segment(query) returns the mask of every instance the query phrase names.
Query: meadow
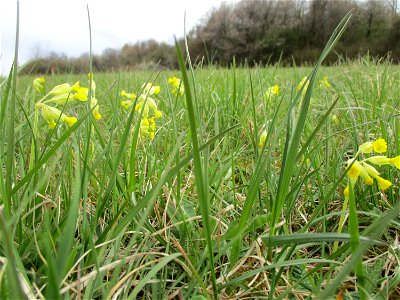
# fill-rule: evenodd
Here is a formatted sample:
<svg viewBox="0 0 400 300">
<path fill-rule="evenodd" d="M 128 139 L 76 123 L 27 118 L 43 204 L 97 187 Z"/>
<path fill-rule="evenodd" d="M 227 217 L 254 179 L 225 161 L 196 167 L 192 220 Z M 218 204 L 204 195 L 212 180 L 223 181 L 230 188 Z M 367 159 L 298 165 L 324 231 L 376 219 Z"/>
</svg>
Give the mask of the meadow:
<svg viewBox="0 0 400 300">
<path fill-rule="evenodd" d="M 185 62 L 178 47 L 181 70 L 99 73 L 44 76 L 44 80 L 12 73 L 1 84 L 1 104 L 0 108 L 1 138 L 0 159 L 3 175 L 0 181 L 0 299 L 31 299 L 192 299 L 225 298 L 255 299 L 395 299 L 400 297 L 399 240 L 399 195 L 400 144 L 399 131 L 400 69 L 386 60 L 375 60 L 367 56 L 351 62 L 342 60 L 334 66 L 324 67 L 320 64 L 343 33 L 345 19 L 333 35 L 316 66 L 287 68 L 279 66 L 249 68 L 232 64 L 231 68 L 203 67 Z"/>
</svg>

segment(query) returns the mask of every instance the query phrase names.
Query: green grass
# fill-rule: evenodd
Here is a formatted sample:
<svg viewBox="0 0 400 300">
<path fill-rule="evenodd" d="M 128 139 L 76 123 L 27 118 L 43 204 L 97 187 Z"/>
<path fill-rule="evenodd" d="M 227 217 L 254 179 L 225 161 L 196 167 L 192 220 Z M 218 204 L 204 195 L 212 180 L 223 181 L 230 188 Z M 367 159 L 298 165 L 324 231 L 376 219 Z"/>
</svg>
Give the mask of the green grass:
<svg viewBox="0 0 400 300">
<path fill-rule="evenodd" d="M 95 120 L 88 102 L 74 102 L 58 107 L 79 120 L 72 128 L 60 123 L 54 130 L 49 129 L 42 116 L 35 120 L 35 103 L 56 84 L 80 82 L 88 87 L 86 73 L 79 76 L 68 74 L 46 77 L 45 90 L 37 94 L 32 88 L 33 76 L 19 76 L 14 72 L 2 82 L 0 109 L 1 136 L 0 161 L 3 173 L 0 183 L 0 298 L 135 298 L 152 299 L 177 298 L 238 298 L 301 299 L 308 298 L 333 299 L 341 292 L 346 299 L 358 298 L 383 299 L 399 297 L 400 289 L 398 234 L 399 228 L 399 170 L 391 166 L 379 166 L 380 175 L 394 184 L 382 193 L 376 184 L 368 186 L 359 181 L 351 191 L 350 206 L 343 211 L 343 191 L 347 184 L 345 162 L 355 154 L 360 144 L 382 137 L 388 142 L 388 157 L 400 154 L 399 122 L 400 70 L 386 61 L 359 60 L 330 67 L 303 68 L 260 67 L 249 69 L 233 64 L 231 69 L 205 67 L 186 70 L 181 57 L 181 71 L 174 71 L 94 74 L 101 120 Z M 161 88 L 160 93 L 152 96 L 163 114 L 157 121 L 154 139 L 141 137 L 140 122 L 145 111 L 121 108 L 121 90 L 143 94 L 142 83 L 153 82 Z M 185 96 L 174 96 L 167 81 L 171 75 L 181 78 L 186 90 Z M 304 97 L 295 89 L 302 77 L 310 75 L 310 87 Z M 279 84 L 280 95 L 271 99 L 264 97 L 266 88 Z M 325 75 L 333 87 L 329 89 L 318 88 L 318 81 Z M 267 129 L 267 138 L 263 148 L 258 146 L 260 134 Z M 339 218 L 346 213 L 343 229 L 338 233 Z M 339 123 L 332 122 L 332 115 L 336 115 Z"/>
</svg>

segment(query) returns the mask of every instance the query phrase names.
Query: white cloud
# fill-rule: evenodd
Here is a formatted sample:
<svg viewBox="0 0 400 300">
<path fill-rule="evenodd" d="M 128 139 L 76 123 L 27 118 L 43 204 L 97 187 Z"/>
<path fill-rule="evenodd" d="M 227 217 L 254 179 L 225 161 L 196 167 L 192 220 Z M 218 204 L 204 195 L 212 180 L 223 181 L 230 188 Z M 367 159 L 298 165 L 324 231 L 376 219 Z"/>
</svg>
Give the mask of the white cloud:
<svg viewBox="0 0 400 300">
<path fill-rule="evenodd" d="M 174 35 L 182 38 L 184 31 L 184 15 L 186 10 L 186 27 L 188 31 L 198 23 L 212 7 L 217 7 L 224 1 L 220 0 L 185 0 L 142 0 L 138 1 L 118 0 L 91 0 L 87 1 L 71 0 L 20 0 L 20 30 L 19 63 L 25 62 L 39 53 L 47 54 L 52 51 L 70 56 L 78 56 L 83 53 L 89 52 L 89 36 L 87 10 L 87 4 L 89 7 L 92 30 L 93 52 L 99 54 L 106 48 L 119 48 L 128 42 L 134 43 L 139 40 L 155 39 L 161 41 L 172 43 Z M 13 59 L 15 34 L 16 14 L 16 0 L 3 0 L 0 8 L 1 44 L 1 74 L 7 74 Z M 236 2 L 239 0 L 231 0 L 227 2 Z"/>
</svg>

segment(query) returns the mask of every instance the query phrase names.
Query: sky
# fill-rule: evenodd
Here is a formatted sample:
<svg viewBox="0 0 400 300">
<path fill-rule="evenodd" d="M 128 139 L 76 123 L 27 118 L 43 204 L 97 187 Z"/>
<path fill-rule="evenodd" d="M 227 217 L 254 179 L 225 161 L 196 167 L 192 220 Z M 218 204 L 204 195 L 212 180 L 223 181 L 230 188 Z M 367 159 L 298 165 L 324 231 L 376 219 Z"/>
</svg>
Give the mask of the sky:
<svg viewBox="0 0 400 300">
<path fill-rule="evenodd" d="M 186 11 L 186 30 L 188 31 L 201 21 L 213 7 L 219 7 L 222 2 L 239 2 L 236 0 L 131 0 L 20 0 L 19 59 L 20 65 L 39 55 L 44 55 L 54 52 L 72 57 L 76 57 L 89 52 L 89 34 L 87 5 L 89 8 L 92 32 L 92 44 L 94 54 L 101 54 L 104 49 L 109 48 L 117 49 L 128 43 L 152 39 L 173 44 L 174 36 L 183 37 L 184 33 L 184 16 Z M 14 51 L 16 24 L 16 12 L 17 0 L 1 0 L 0 9 L 0 24 L 1 34 L 0 49 L 1 53 L 0 62 L 0 72 L 3 76 L 9 72 L 14 56 Z"/>
</svg>

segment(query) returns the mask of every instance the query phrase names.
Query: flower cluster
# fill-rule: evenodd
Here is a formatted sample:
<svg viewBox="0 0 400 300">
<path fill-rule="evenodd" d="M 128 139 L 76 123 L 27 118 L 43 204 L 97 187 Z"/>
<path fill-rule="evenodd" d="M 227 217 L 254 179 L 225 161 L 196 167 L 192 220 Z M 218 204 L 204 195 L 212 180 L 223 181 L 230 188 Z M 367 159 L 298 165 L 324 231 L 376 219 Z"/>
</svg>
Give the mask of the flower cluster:
<svg viewBox="0 0 400 300">
<path fill-rule="evenodd" d="M 33 80 L 33 88 L 38 92 L 42 91 L 44 88 L 45 78 L 43 77 L 38 77 Z"/>
<path fill-rule="evenodd" d="M 183 84 L 182 84 L 180 79 L 176 77 L 171 77 L 169 78 L 168 79 L 168 83 L 171 83 L 173 88 L 173 89 L 171 92 L 174 96 L 179 95 L 179 96 L 183 96 L 185 91 L 184 88 Z"/>
<path fill-rule="evenodd" d="M 321 90 L 323 88 L 327 89 L 330 89 L 331 87 L 330 82 L 329 84 L 327 76 L 324 76 L 323 79 L 318 81 L 318 86 Z"/>
<path fill-rule="evenodd" d="M 142 112 L 142 119 L 140 123 L 140 132 L 142 138 L 148 137 L 152 139 L 155 134 L 156 124 L 155 119 L 162 117 L 162 112 L 158 110 L 156 102 L 151 96 L 159 94 L 160 90 L 160 86 L 156 86 L 151 83 L 147 83 L 142 85 L 142 91 L 138 98 L 137 98 L 136 94 L 128 93 L 124 90 L 119 94 L 125 99 L 121 101 L 121 106 L 126 110 L 133 105 L 135 99 L 136 101 L 135 110 L 141 112 Z"/>
<path fill-rule="evenodd" d="M 73 126 L 77 121 L 77 117 L 71 117 L 65 114 L 59 109 L 48 104 L 52 103 L 56 105 L 64 105 L 76 101 L 84 102 L 88 100 L 88 87 L 81 87 L 79 82 L 77 82 L 71 86 L 69 83 L 64 83 L 56 86 L 36 103 L 36 109 L 41 111 L 43 117 L 47 123 L 50 129 L 55 128 L 57 120 L 58 121 L 65 123 L 69 126 Z M 92 78 L 92 87 L 90 105 L 93 115 L 96 120 L 100 120 L 101 116 L 95 95 L 96 84 Z M 34 81 L 33 86 L 37 86 L 38 82 L 44 82 L 44 78 L 43 81 Z"/>
<path fill-rule="evenodd" d="M 360 161 L 356 160 L 356 157 L 360 154 L 368 154 L 374 152 L 379 154 L 387 151 L 387 144 L 384 139 L 380 138 L 372 142 L 366 142 L 360 146 L 355 158 L 348 160 L 347 166 L 351 166 L 350 167 L 347 173 L 349 181 L 353 188 L 355 184 L 359 177 L 363 179 L 365 184 L 369 185 L 373 185 L 375 179 L 377 182 L 378 186 L 381 190 L 385 190 L 393 184 L 390 181 L 381 177 L 378 171 L 372 164 L 379 166 L 388 164 L 393 165 L 399 169 L 400 169 L 400 155 L 393 158 L 381 155 L 377 155 L 366 158 Z M 348 185 L 344 191 L 344 195 L 347 196 L 349 195 L 349 187 Z"/>
<path fill-rule="evenodd" d="M 136 94 L 132 93 L 128 93 L 124 90 L 122 90 L 120 94 L 120 95 L 125 99 L 120 102 L 121 106 L 126 110 L 128 110 L 131 105 L 132 107 L 133 102 L 136 98 L 137 97 Z"/>
<path fill-rule="evenodd" d="M 268 88 L 267 89 L 264 95 L 266 100 L 269 100 L 276 96 L 279 96 L 279 86 L 277 85 L 273 85 L 275 86 L 272 86 Z"/>
<path fill-rule="evenodd" d="M 297 89 L 298 91 L 302 90 L 302 95 L 304 96 L 306 93 L 309 86 L 310 81 L 306 78 L 308 77 L 303 77 L 299 84 L 297 85 Z M 330 89 L 331 87 L 330 83 L 329 83 L 327 75 L 326 77 L 325 75 L 322 79 L 318 80 L 318 88 L 321 89 Z M 303 87 L 304 85 L 304 89 Z"/>
<path fill-rule="evenodd" d="M 47 105 L 44 103 L 40 102 L 36 104 L 36 108 L 41 110 L 42 115 L 45 120 L 48 124 L 49 128 L 51 129 L 55 128 L 57 121 L 59 120 L 64 123 L 71 127 L 72 126 L 77 122 L 77 118 L 68 116 L 60 111 L 60 110 L 52 106 Z"/>
</svg>

